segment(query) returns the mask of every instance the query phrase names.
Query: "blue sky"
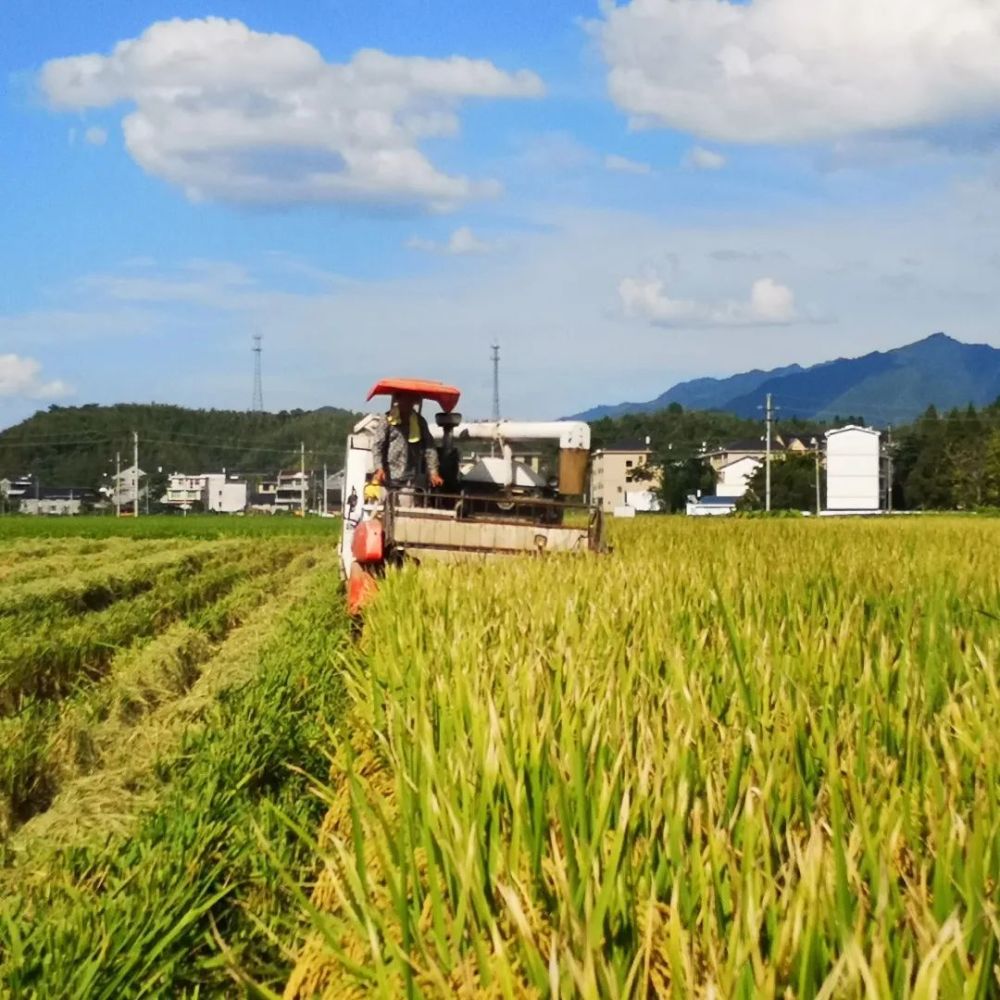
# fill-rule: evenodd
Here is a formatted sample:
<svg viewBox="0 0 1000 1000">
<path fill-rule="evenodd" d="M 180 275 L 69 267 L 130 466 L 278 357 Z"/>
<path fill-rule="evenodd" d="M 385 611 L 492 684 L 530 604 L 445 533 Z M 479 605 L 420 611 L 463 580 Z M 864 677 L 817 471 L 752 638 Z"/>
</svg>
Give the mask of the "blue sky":
<svg viewBox="0 0 1000 1000">
<path fill-rule="evenodd" d="M 409 374 L 453 380 L 466 391 L 462 409 L 471 416 L 489 408 L 489 343 L 501 342 L 504 410 L 513 417 L 551 416 L 622 399 L 651 398 L 679 379 L 896 347 L 942 328 L 962 340 L 1000 344 L 997 322 L 1000 281 L 999 14 L 977 0 L 858 0 L 632 0 L 628 3 L 291 2 L 39 4 L 8 0 L 0 40 L 0 173 L 6 236 L 0 246 L 0 427 L 49 404 L 146 400 L 244 409 L 251 402 L 252 334 L 264 337 L 265 404 L 271 409 L 330 404 L 361 408 L 368 384 L 383 374 Z"/>
</svg>

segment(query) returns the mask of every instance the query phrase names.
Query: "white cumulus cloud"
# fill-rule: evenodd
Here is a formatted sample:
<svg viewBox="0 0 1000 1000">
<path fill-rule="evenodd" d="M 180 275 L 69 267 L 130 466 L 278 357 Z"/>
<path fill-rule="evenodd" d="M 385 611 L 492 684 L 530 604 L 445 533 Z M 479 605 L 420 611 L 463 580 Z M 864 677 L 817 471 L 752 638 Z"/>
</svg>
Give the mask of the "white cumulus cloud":
<svg viewBox="0 0 1000 1000">
<path fill-rule="evenodd" d="M 686 155 L 684 159 L 684 165 L 691 169 L 709 171 L 721 170 L 727 162 L 725 156 L 719 153 L 696 145 Z"/>
<path fill-rule="evenodd" d="M 338 201 L 417 204 L 445 210 L 472 197 L 496 195 L 499 184 L 441 172 L 420 149 L 421 139 L 454 136 L 458 131 L 457 105 L 470 98 L 531 98 L 543 94 L 542 81 L 531 71 L 504 72 L 489 61 L 455 56 L 448 58 L 396 57 L 377 50 L 361 50 L 347 63 L 328 63 L 315 48 L 296 36 L 255 32 L 239 21 L 213 18 L 154 22 L 140 37 L 119 42 L 110 55 L 90 54 L 48 61 L 41 70 L 41 88 L 54 108 L 72 110 L 132 104 L 122 123 L 126 148 L 142 169 L 183 189 L 189 198 L 255 204 Z"/>
<path fill-rule="evenodd" d="M 92 126 L 87 128 L 84 134 L 85 141 L 89 144 L 97 146 L 101 146 L 106 143 L 108 136 L 107 130 L 96 126 Z"/>
<path fill-rule="evenodd" d="M 489 253 L 496 249 L 496 243 L 484 240 L 475 235 L 470 227 L 460 227 L 452 232 L 448 240 L 442 243 L 418 237 L 413 237 L 407 241 L 407 246 L 411 249 L 431 253 L 440 253 L 457 256 L 466 255 L 476 255 Z"/>
<path fill-rule="evenodd" d="M 604 160 L 604 165 L 607 170 L 614 172 L 618 172 L 639 175 L 649 175 L 652 171 L 652 167 L 647 163 L 633 160 L 623 156 L 615 154 L 608 154 Z"/>
<path fill-rule="evenodd" d="M 624 5 L 606 4 L 604 20 L 595 26 L 609 70 L 610 96 L 639 125 L 663 125 L 719 140 L 742 142 L 791 142 L 832 138 L 859 133 L 917 129 L 1000 114 L 1000 5 L 992 0 L 760 0 L 739 4 L 723 0 L 632 0 Z"/>
<path fill-rule="evenodd" d="M 718 327 L 784 325 L 795 321 L 798 317 L 792 290 L 770 278 L 760 278 L 753 283 L 748 301 L 705 302 L 691 299 L 676 299 L 669 296 L 661 279 L 655 277 L 643 278 L 626 277 L 619 283 L 618 292 L 625 316 L 644 319 L 656 325 L 667 327 Z"/>
<path fill-rule="evenodd" d="M 0 359 L 0 397 L 25 397 L 35 399 L 48 399 L 57 398 L 70 394 L 71 388 L 60 380 L 43 381 L 42 376 L 42 366 L 37 360 L 15 354 L 1 354 Z"/>
</svg>

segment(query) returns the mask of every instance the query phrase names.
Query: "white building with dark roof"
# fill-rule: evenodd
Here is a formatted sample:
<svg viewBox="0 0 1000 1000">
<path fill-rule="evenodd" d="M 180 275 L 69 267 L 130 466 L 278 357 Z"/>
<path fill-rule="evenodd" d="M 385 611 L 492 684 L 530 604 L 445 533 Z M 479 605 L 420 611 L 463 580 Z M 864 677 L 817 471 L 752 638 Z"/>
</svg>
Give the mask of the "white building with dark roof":
<svg viewBox="0 0 1000 1000">
<path fill-rule="evenodd" d="M 766 455 L 766 442 L 762 435 L 758 438 L 739 439 L 727 442 L 716 447 L 704 450 L 701 455 L 716 472 L 733 462 L 743 458 L 751 457 L 763 461 Z M 772 457 L 784 452 L 784 445 L 780 437 L 776 436 L 772 440 Z"/>
<path fill-rule="evenodd" d="M 758 468 L 762 466 L 764 460 L 754 455 L 742 455 L 733 459 L 716 469 L 717 480 L 716 485 L 716 496 L 721 497 L 738 499 L 743 497 L 749 488 L 749 481 Z"/>
<path fill-rule="evenodd" d="M 19 502 L 19 511 L 24 514 L 35 515 L 80 515 L 100 501 L 100 494 L 94 489 L 87 487 L 39 487 L 22 496 Z"/>
<path fill-rule="evenodd" d="M 205 512 L 234 513 L 244 511 L 248 502 L 248 487 L 245 481 L 222 472 L 193 475 L 175 473 L 168 477 L 167 490 L 161 501 L 164 505 L 188 511 L 197 503 Z"/>
<path fill-rule="evenodd" d="M 109 496 L 110 501 L 116 504 L 122 509 L 133 509 L 137 500 L 141 502 L 146 497 L 147 489 L 142 482 L 147 478 L 147 474 L 140 468 L 129 466 L 110 478 L 112 485 Z"/>
<path fill-rule="evenodd" d="M 276 479 L 275 505 L 278 510 L 294 511 L 305 510 L 308 503 L 308 491 L 311 474 L 308 470 L 304 473 L 298 470 L 280 471 Z"/>
</svg>

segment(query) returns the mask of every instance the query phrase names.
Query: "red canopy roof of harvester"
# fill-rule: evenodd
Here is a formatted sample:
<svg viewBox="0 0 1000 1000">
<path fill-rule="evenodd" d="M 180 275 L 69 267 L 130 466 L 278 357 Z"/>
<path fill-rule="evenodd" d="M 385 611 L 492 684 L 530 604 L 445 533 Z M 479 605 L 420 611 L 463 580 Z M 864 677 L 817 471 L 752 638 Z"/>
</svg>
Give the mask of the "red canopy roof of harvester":
<svg viewBox="0 0 1000 1000">
<path fill-rule="evenodd" d="M 389 378 L 378 381 L 369 392 L 367 399 L 371 400 L 375 395 L 391 395 L 397 393 L 410 393 L 436 401 L 445 412 L 451 412 L 458 403 L 460 396 L 460 389 L 437 381 L 416 379 Z"/>
</svg>

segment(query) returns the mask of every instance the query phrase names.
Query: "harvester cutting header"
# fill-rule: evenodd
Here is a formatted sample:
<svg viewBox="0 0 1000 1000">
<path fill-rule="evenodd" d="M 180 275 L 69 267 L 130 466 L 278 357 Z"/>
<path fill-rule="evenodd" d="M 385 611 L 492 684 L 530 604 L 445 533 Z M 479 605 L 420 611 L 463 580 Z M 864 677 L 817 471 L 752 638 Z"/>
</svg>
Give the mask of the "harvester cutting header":
<svg viewBox="0 0 1000 1000">
<path fill-rule="evenodd" d="M 604 546 L 601 511 L 583 502 L 590 449 L 590 427 L 581 421 L 524 422 L 507 420 L 464 423 L 456 408 L 461 390 L 439 382 L 413 379 L 384 379 L 374 385 L 366 398 L 390 397 L 388 413 L 366 415 L 357 423 L 347 441 L 341 555 L 351 613 L 357 612 L 374 591 L 376 578 L 389 566 L 411 559 L 459 560 L 531 553 L 600 551 Z M 551 442 L 559 445 L 558 475 L 548 479 L 514 455 L 513 445 L 528 442 Z M 422 411 L 428 400 L 440 407 L 431 427 Z M 461 448 L 480 442 L 484 453 L 462 456 Z"/>
</svg>

